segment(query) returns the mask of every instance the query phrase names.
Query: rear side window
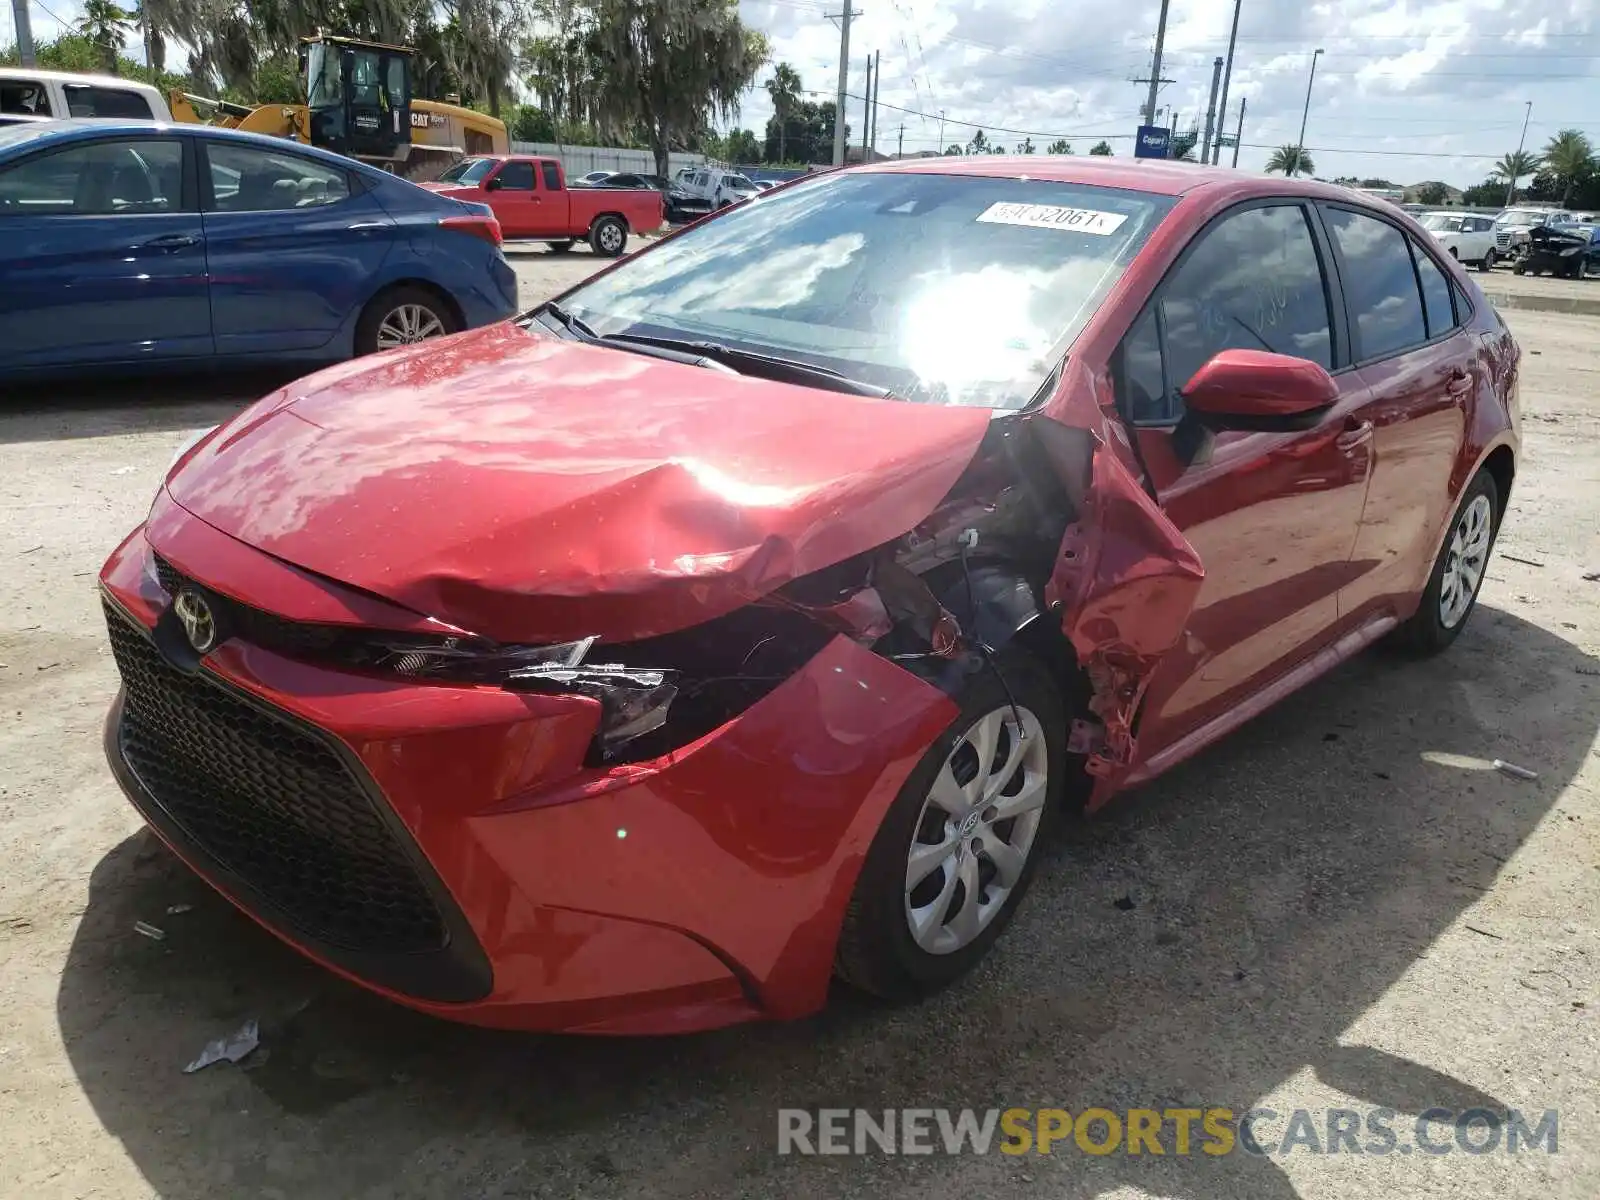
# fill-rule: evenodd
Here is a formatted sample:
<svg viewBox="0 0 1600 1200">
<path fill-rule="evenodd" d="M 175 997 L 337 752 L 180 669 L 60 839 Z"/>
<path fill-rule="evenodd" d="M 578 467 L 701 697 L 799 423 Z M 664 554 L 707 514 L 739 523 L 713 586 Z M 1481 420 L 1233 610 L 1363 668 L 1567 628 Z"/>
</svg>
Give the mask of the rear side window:
<svg viewBox="0 0 1600 1200">
<path fill-rule="evenodd" d="M 1227 217 L 1200 235 L 1201 239 L 1161 289 L 1159 304 L 1167 357 L 1169 385 L 1180 390 L 1205 362 L 1223 350 L 1240 348 L 1270 351 L 1313 361 L 1329 369 L 1332 365 L 1331 325 L 1325 283 L 1316 247 L 1304 210 L 1297 203 L 1247 209 Z"/>
<path fill-rule="evenodd" d="M 0 80 L 0 112 L 25 115 L 53 116 L 48 96 L 42 83 L 25 80 Z"/>
<path fill-rule="evenodd" d="M 506 163 L 496 177 L 500 189 L 530 191 L 535 189 L 535 176 L 533 163 L 523 161 L 512 161 Z"/>
<path fill-rule="evenodd" d="M 1345 209 L 1326 209 L 1326 222 L 1343 259 L 1342 279 L 1362 361 L 1380 359 L 1428 340 L 1423 304 L 1405 235 L 1395 226 L 1371 216 Z"/>
<path fill-rule="evenodd" d="M 34 156 L 0 173 L 0 219 L 17 216 L 94 216 L 181 212 L 183 146 L 177 139 L 175 140 L 104 141 Z"/>
<path fill-rule="evenodd" d="M 208 142 L 205 149 L 209 161 L 214 211 L 239 212 L 277 211 L 320 207 L 340 202 L 350 196 L 349 178 L 343 171 L 290 153 L 281 153 L 250 146 Z"/>
<path fill-rule="evenodd" d="M 63 88 L 71 117 L 77 118 L 103 118 L 149 120 L 155 118 L 147 99 L 140 93 L 121 88 L 91 85 L 65 84 Z"/>
<path fill-rule="evenodd" d="M 1453 307 L 1450 283 L 1433 259 L 1419 246 L 1413 243 L 1412 250 L 1414 254 L 1423 297 L 1427 331 L 1429 338 L 1439 337 L 1455 327 L 1456 321 Z"/>
<path fill-rule="evenodd" d="M 554 161 L 546 161 L 541 164 L 544 187 L 546 191 L 562 191 L 562 179 L 560 169 Z"/>
</svg>

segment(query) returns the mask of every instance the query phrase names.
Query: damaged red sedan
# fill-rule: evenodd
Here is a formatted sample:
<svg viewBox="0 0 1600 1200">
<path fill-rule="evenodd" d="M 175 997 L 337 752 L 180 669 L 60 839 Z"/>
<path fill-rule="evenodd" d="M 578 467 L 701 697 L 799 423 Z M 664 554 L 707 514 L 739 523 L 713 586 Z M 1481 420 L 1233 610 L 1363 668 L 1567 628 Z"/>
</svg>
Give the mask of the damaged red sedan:
<svg viewBox="0 0 1600 1200">
<path fill-rule="evenodd" d="M 598 1033 L 675 1032 L 817 1012 L 834 976 L 884 997 L 912 998 L 952 982 L 987 955 L 1021 902 L 1051 823 L 1163 771 L 1379 638 L 1425 653 L 1448 647 L 1471 612 L 1516 470 L 1518 347 L 1478 287 L 1405 216 L 1334 187 L 1172 164 L 1034 158 L 898 163 L 809 178 L 691 227 L 515 321 L 336 367 L 271 394 L 179 456 L 143 524 L 111 555 L 100 580 L 122 688 L 107 722 L 108 759 L 131 801 L 179 856 L 266 928 L 346 977 L 431 1014 L 488 1025 Z"/>
</svg>

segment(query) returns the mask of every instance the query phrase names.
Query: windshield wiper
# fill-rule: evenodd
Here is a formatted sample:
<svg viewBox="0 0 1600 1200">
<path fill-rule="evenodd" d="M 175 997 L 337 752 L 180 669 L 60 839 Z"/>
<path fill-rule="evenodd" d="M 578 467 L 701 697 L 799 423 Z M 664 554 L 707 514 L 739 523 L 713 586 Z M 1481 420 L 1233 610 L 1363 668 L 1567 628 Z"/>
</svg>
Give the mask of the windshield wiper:
<svg viewBox="0 0 1600 1200">
<path fill-rule="evenodd" d="M 849 377 L 834 369 L 797 359 L 736 348 L 712 341 L 677 339 L 642 334 L 620 333 L 601 337 L 604 343 L 638 345 L 701 355 L 747 374 L 754 373 L 781 381 L 796 382 L 850 394 L 878 398 L 894 398 L 893 390 Z"/>
</svg>

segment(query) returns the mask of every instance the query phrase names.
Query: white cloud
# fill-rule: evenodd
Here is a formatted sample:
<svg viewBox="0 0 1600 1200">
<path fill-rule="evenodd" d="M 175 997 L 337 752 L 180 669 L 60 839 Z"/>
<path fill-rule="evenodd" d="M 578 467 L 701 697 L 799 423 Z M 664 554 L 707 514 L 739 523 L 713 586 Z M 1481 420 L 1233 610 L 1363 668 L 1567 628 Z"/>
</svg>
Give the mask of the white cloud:
<svg viewBox="0 0 1600 1200">
<path fill-rule="evenodd" d="M 1526 99 L 1535 102 L 1528 143 L 1536 148 L 1561 128 L 1583 126 L 1600 142 L 1600 121 L 1590 99 L 1600 78 L 1600 27 L 1595 0 L 1344 0 L 1249 0 L 1243 11 L 1226 123 L 1231 132 L 1241 96 L 1249 102 L 1241 167 L 1260 170 L 1272 147 L 1297 140 L 1312 50 L 1321 48 L 1306 137 L 1321 174 L 1386 177 L 1404 183 L 1438 178 L 1460 186 L 1482 181 L 1492 161 L 1516 146 Z M 943 109 L 945 143 L 968 141 L 976 125 L 1009 146 L 1030 135 L 1037 147 L 1065 135 L 1079 154 L 1105 136 L 1119 153 L 1129 153 L 1145 88 L 1128 80 L 1147 74 L 1158 0 L 1120 4 L 1091 0 L 860 0 L 867 12 L 852 24 L 849 93 L 863 95 L 867 54 L 883 55 L 877 149 L 894 153 L 903 127 L 906 151 L 937 148 Z M 1176 110 L 1182 127 L 1203 122 L 1213 59 L 1226 53 L 1233 0 L 1171 0 L 1161 104 Z M 839 36 L 826 14 L 837 13 L 844 0 L 740 0 L 744 19 L 771 37 L 775 60 L 794 64 L 814 99 L 831 98 L 837 83 Z M 748 97 L 738 124 L 761 131 L 772 110 L 760 85 Z M 847 112 L 855 142 L 862 128 L 862 100 L 851 98 Z"/>
</svg>

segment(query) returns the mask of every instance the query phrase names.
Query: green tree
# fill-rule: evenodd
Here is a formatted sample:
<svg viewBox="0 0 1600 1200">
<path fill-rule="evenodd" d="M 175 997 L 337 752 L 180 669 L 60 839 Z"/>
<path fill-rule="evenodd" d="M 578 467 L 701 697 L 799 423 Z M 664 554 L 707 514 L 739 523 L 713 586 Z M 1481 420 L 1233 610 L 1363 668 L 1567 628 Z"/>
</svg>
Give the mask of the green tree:
<svg viewBox="0 0 1600 1200">
<path fill-rule="evenodd" d="M 730 132 L 724 140 L 723 156 L 731 164 L 747 165 L 761 162 L 763 157 L 762 146 L 752 131 L 736 128 Z"/>
<path fill-rule="evenodd" d="M 989 140 L 982 129 L 977 129 L 966 147 L 966 153 L 973 155 L 989 154 L 991 149 Z"/>
<path fill-rule="evenodd" d="M 1418 185 L 1415 190 L 1417 202 L 1432 207 L 1444 205 L 1448 201 L 1449 193 L 1448 186 L 1442 182 L 1436 181 L 1431 181 Z"/>
<path fill-rule="evenodd" d="M 959 144 L 951 144 L 944 150 L 944 156 L 962 156 L 965 152 L 965 148 Z"/>
<path fill-rule="evenodd" d="M 836 106 L 832 101 L 816 102 L 796 100 L 787 122 L 786 149 L 780 150 L 780 125 L 776 113 L 768 119 L 765 135 L 763 160 L 769 163 L 782 163 L 812 165 L 831 163 Z M 846 123 L 846 143 L 852 128 Z"/>
<path fill-rule="evenodd" d="M 85 0 L 82 16 L 76 26 L 80 33 L 91 41 L 98 51 L 101 69 L 107 73 L 117 74 L 122 50 L 126 47 L 128 29 L 132 27 L 134 14 L 123 9 L 111 0 Z"/>
<path fill-rule="evenodd" d="M 1569 205 L 1574 187 L 1597 173 L 1593 146 L 1587 136 L 1577 129 L 1567 129 L 1559 132 L 1546 146 L 1543 155 L 1545 165 L 1561 187 L 1561 201 L 1564 206 Z"/>
<path fill-rule="evenodd" d="M 1315 170 L 1314 163 L 1310 155 L 1300 147 L 1295 145 L 1281 145 L 1270 157 L 1266 167 L 1267 173 L 1281 173 L 1291 177 L 1297 174 L 1313 174 Z"/>
<path fill-rule="evenodd" d="M 801 78 L 789 63 L 780 63 L 775 66 L 772 78 L 767 81 L 765 86 L 773 105 L 774 116 L 778 124 L 778 145 L 777 162 L 788 161 L 787 150 L 787 127 L 796 105 L 800 102 L 803 89 Z"/>
<path fill-rule="evenodd" d="M 710 125 L 712 117 L 731 118 L 738 113 L 740 95 L 752 82 L 770 54 L 765 37 L 740 23 L 737 0 L 592 0 L 594 19 L 593 41 L 598 75 L 595 86 L 594 114 L 603 132 L 614 133 L 633 128 L 641 129 L 656 160 L 657 174 L 667 175 L 669 149 Z"/>
<path fill-rule="evenodd" d="M 1505 203 L 1506 180 L 1492 176 L 1483 183 L 1463 190 L 1462 204 L 1468 207 L 1494 207 Z"/>
<path fill-rule="evenodd" d="M 1089 153 L 1095 156 L 1113 156 L 1113 150 L 1108 141 L 1102 140 L 1092 147 Z"/>
<path fill-rule="evenodd" d="M 1176 134 L 1172 137 L 1170 145 L 1170 157 L 1175 160 L 1190 161 L 1196 161 L 1196 148 L 1199 141 L 1199 136 L 1197 131 L 1192 130 L 1186 133 Z"/>
<path fill-rule="evenodd" d="M 1057 139 L 1050 144 L 1046 149 L 1046 153 L 1053 155 L 1070 155 L 1074 153 L 1071 143 L 1065 139 Z"/>
<path fill-rule="evenodd" d="M 1016 146 L 1015 151 L 1016 155 L 1033 155 L 1036 151 L 1030 136 Z"/>
<path fill-rule="evenodd" d="M 1494 166 L 1491 172 L 1490 180 L 1498 180 L 1502 186 L 1501 203 L 1504 199 L 1504 187 L 1509 186 L 1514 196 L 1516 186 L 1522 178 L 1537 174 L 1542 164 L 1540 158 L 1534 153 L 1523 150 L 1506 154 Z"/>
</svg>

